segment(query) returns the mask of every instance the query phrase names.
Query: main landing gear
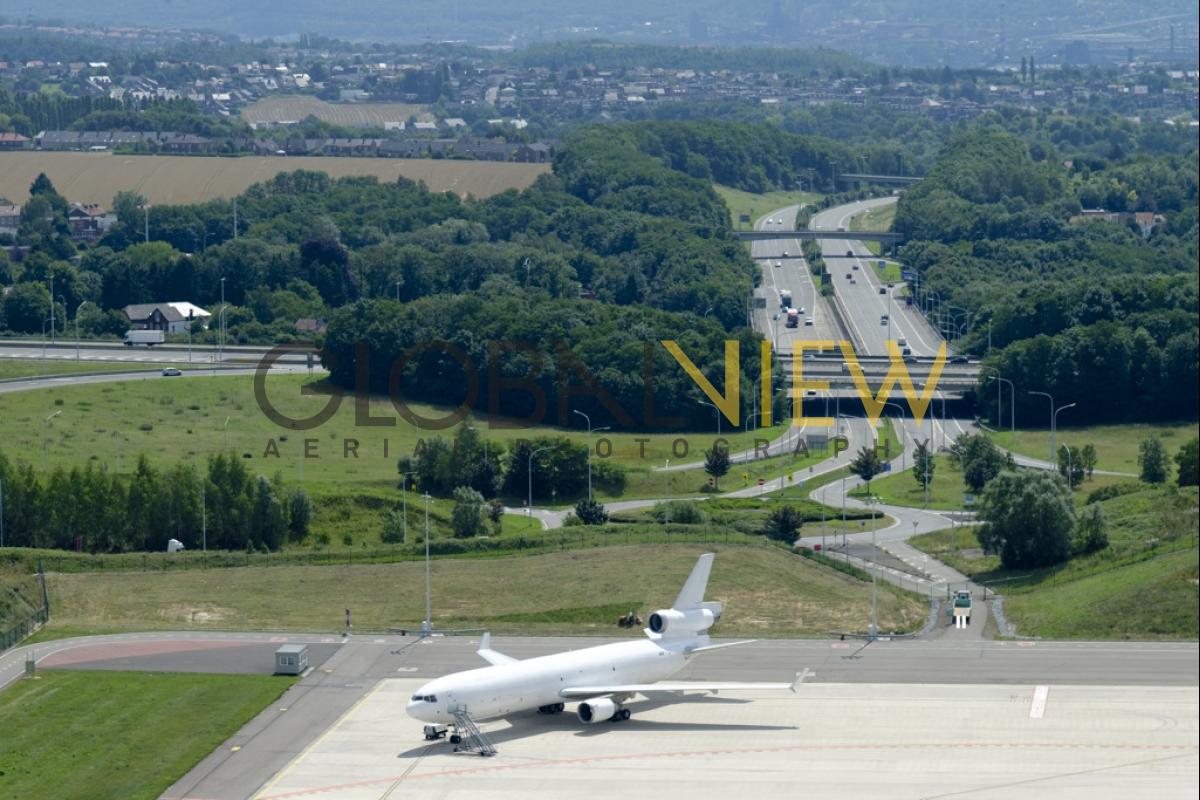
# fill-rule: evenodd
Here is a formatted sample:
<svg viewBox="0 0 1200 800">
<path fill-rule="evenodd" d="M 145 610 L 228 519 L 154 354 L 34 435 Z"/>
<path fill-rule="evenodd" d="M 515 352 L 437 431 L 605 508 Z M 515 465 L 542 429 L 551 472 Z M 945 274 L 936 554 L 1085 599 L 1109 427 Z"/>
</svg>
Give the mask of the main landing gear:
<svg viewBox="0 0 1200 800">
<path fill-rule="evenodd" d="M 557 703 L 555 704 L 546 705 L 538 707 L 538 713 L 545 714 L 555 714 L 562 713 L 565 708 L 565 703 Z"/>
<path fill-rule="evenodd" d="M 631 716 L 631 711 L 626 708 L 621 708 L 615 712 L 609 721 L 616 722 L 629 720 Z"/>
</svg>

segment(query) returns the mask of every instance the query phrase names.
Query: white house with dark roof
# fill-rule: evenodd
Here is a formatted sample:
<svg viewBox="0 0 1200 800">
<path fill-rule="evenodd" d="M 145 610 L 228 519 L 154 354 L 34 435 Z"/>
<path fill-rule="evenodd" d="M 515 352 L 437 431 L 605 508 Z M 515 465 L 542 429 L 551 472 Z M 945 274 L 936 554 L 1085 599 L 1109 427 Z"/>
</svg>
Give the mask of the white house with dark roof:
<svg viewBox="0 0 1200 800">
<path fill-rule="evenodd" d="M 159 330 L 169 333 L 187 333 L 192 322 L 199 321 L 206 328 L 212 315 L 202 308 L 186 301 L 147 304 L 134 304 L 124 307 L 123 312 L 129 321 L 132 330 Z"/>
</svg>

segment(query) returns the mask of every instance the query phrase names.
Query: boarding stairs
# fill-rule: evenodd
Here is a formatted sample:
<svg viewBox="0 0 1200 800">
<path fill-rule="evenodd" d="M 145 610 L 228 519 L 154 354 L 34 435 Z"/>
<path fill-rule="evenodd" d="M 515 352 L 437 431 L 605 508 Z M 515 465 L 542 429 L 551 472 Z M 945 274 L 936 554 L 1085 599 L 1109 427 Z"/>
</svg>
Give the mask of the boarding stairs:
<svg viewBox="0 0 1200 800">
<path fill-rule="evenodd" d="M 455 725 L 455 731 L 459 738 L 454 747 L 455 752 L 477 752 L 481 756 L 491 756 L 497 753 L 496 748 L 480 729 L 466 710 L 461 708 L 454 711 Z"/>
</svg>

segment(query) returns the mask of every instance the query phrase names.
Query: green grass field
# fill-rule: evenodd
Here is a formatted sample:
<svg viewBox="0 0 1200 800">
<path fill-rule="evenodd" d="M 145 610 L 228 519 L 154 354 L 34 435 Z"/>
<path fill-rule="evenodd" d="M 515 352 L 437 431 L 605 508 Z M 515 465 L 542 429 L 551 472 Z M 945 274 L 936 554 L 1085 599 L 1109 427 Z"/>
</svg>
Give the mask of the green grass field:
<svg viewBox="0 0 1200 800">
<path fill-rule="evenodd" d="M 995 555 L 980 555 L 974 527 L 913 536 L 910 543 L 979 582 L 988 583 L 1006 596 L 1006 612 L 1021 634 L 1060 638 L 1196 638 L 1200 632 L 1197 586 L 1198 557 L 1196 519 L 1197 489 L 1176 490 L 1171 487 L 1149 487 L 1102 503 L 1109 520 L 1109 547 L 1094 554 L 1074 557 L 1061 564 L 1041 569 L 1005 569 Z"/>
<path fill-rule="evenodd" d="M 7 798 L 53 798 L 60 800 L 92 798 L 155 798 L 285 691 L 295 681 L 275 675 L 221 675 L 137 673 L 49 669 L 21 680 L 0 694 L 0 717 L 4 718 L 4 735 L 0 736 L 0 793 Z"/>
<path fill-rule="evenodd" d="M 1169 455 L 1173 456 L 1183 444 L 1200 434 L 1200 425 L 1194 422 L 1162 424 L 1131 424 L 1062 428 L 1061 423 L 1071 411 L 1060 414 L 1060 428 L 1057 432 L 1057 444 L 1081 448 L 1090 443 L 1096 448 L 1098 459 L 1096 469 L 1138 474 L 1137 456 L 1140 442 L 1155 434 L 1161 439 Z M 1014 435 L 1007 430 L 988 433 L 998 445 L 1026 456 L 1046 460 L 1050 457 L 1050 433 L 1044 429 L 1018 429 Z M 1006 405 L 1004 414 L 1007 420 L 1008 409 Z"/>
<path fill-rule="evenodd" d="M 925 507 L 936 509 L 958 509 L 962 507 L 964 490 L 961 474 L 952 464 L 949 456 L 934 456 L 935 469 L 929 488 L 928 502 L 926 506 L 924 490 L 913 477 L 910 460 L 905 469 L 894 474 L 876 477 L 871 483 L 871 491 L 883 504 L 913 507 Z M 862 486 L 851 491 L 850 496 L 865 499 L 867 494 L 866 487 Z"/>
<path fill-rule="evenodd" d="M 729 604 L 718 631 L 721 635 L 816 636 L 835 629 L 863 629 L 869 616 L 869 586 L 767 544 L 732 545 L 710 544 L 618 545 L 545 554 L 477 559 L 440 559 L 432 561 L 433 624 L 447 628 L 487 627 L 496 632 L 617 634 L 615 616 L 631 608 L 644 612 L 670 604 L 700 552 L 718 552 L 708 594 Z M 423 617 L 423 566 L 422 562 L 336 566 L 232 568 L 178 572 L 56 574 L 50 577 L 52 628 L 63 627 L 74 631 L 172 629 L 337 631 L 345 608 L 351 608 L 357 630 L 412 626 Z M 880 615 L 887 629 L 908 630 L 920 625 L 926 612 L 919 600 L 888 590 L 880 601 Z"/>
<path fill-rule="evenodd" d="M 4 721 L 0 745 L 0 793 L 6 798 L 55 798 L 61 800 L 92 798 L 155 798 L 285 691 L 294 679 L 275 676 L 245 676 L 44 670 L 33 678 L 24 678 L 0 694 L 0 716 Z"/>
<path fill-rule="evenodd" d="M 782 207 L 804 203 L 813 203 L 820 199 L 821 195 L 808 192 L 788 191 L 776 191 L 760 194 L 751 193 L 725 186 L 714 184 L 714 188 L 730 209 L 733 230 L 750 230 L 757 219 L 771 211 Z M 785 219 L 784 225 L 774 226 L 780 229 L 785 229 L 792 226 L 794 219 Z M 742 222 L 740 218 L 743 214 L 749 216 L 749 222 Z"/>
<path fill-rule="evenodd" d="M 850 218 L 850 231 L 883 232 L 891 230 L 896 216 L 897 204 L 892 203 L 879 208 L 875 208 Z M 881 243 L 869 241 L 864 243 L 868 250 L 876 256 L 882 252 Z M 882 275 L 885 280 L 899 281 L 899 268 L 896 266 L 894 278 Z"/>
<path fill-rule="evenodd" d="M 0 436 L 9 458 L 25 456 L 37 468 L 41 468 L 44 443 L 48 467 L 81 465 L 89 461 L 116 469 L 116 440 L 120 440 L 121 472 L 130 472 L 141 454 L 161 466 L 183 459 L 200 461 L 227 448 L 246 457 L 251 470 L 270 475 L 279 471 L 287 481 L 303 481 L 310 487 L 390 488 L 397 484 L 396 459 L 412 453 L 420 437 L 453 436 L 453 431 L 425 432 L 404 421 L 386 398 L 372 398 L 369 413 L 395 421 L 392 427 L 356 426 L 354 399 L 345 397 L 330 421 L 317 429 L 302 433 L 281 428 L 269 420 L 256 403 L 251 376 L 220 376 L 202 381 L 162 381 L 147 393 L 141 384 L 116 383 L 62 387 L 0 396 Z M 709 431 L 652 434 L 610 433 L 611 459 L 630 470 L 630 488 L 623 496 L 635 496 L 642 475 L 667 461 L 703 461 L 703 451 L 711 447 L 716 433 Z M 316 414 L 329 400 L 328 394 L 300 395 L 300 385 L 313 380 L 296 374 L 268 377 L 266 394 L 273 406 L 298 419 Z M 493 425 L 477 414 L 469 418 L 489 440 L 509 444 L 522 438 L 561 433 L 585 445 L 588 436 L 581 428 L 512 428 Z M 733 452 L 753 447 L 754 439 L 776 436 L 775 430 L 722 433 Z M 438 418 L 448 411 L 413 402 L 414 413 Z M 699 469 L 678 483 L 699 488 L 705 481 Z M 683 437 L 689 447 L 686 456 L 673 451 L 673 443 Z M 651 496 L 661 492 L 661 479 L 649 478 Z M 314 457 L 300 459 L 306 440 Z M 43 418 L 55 411 L 62 412 L 46 426 Z"/>
<path fill-rule="evenodd" d="M 190 369 L 190 365 L 134 361 L 122 362 L 108 362 L 61 360 L 39 360 L 0 358 L 0 380 L 9 379 L 84 373 L 101 373 L 147 371 L 160 370 L 166 366 L 173 366 L 183 369 Z"/>
</svg>

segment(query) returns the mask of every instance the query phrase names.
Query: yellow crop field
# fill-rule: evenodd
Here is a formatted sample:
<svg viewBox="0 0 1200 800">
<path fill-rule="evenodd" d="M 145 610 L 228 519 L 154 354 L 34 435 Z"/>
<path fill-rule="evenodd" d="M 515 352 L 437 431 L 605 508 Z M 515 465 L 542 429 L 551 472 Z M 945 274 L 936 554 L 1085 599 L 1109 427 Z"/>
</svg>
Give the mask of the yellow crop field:
<svg viewBox="0 0 1200 800">
<path fill-rule="evenodd" d="M 240 114 L 247 122 L 261 124 L 266 123 L 297 122 L 310 115 L 329 123 L 346 127 L 365 126 L 382 128 L 386 122 L 406 122 L 411 116 L 424 114 L 424 106 L 400 103 L 329 103 L 313 96 L 301 95 L 285 96 L 271 96 L 258 101 L 244 108 Z"/>
<path fill-rule="evenodd" d="M 488 197 L 511 188 L 523 189 L 551 168 L 545 164 L 425 159 L 253 156 L 238 157 L 132 156 L 103 153 L 60 152 L 0 152 L 0 196 L 18 204 L 27 200 L 30 183 L 43 171 L 61 194 L 71 202 L 98 203 L 108 208 L 118 190 L 138 191 L 153 204 L 183 204 L 232 197 L 254 184 L 271 178 L 280 172 L 298 170 L 322 171 L 333 177 L 354 176 L 375 176 L 381 181 L 394 181 L 400 176 L 424 183 L 433 191 L 452 191 L 464 196 Z"/>
</svg>

